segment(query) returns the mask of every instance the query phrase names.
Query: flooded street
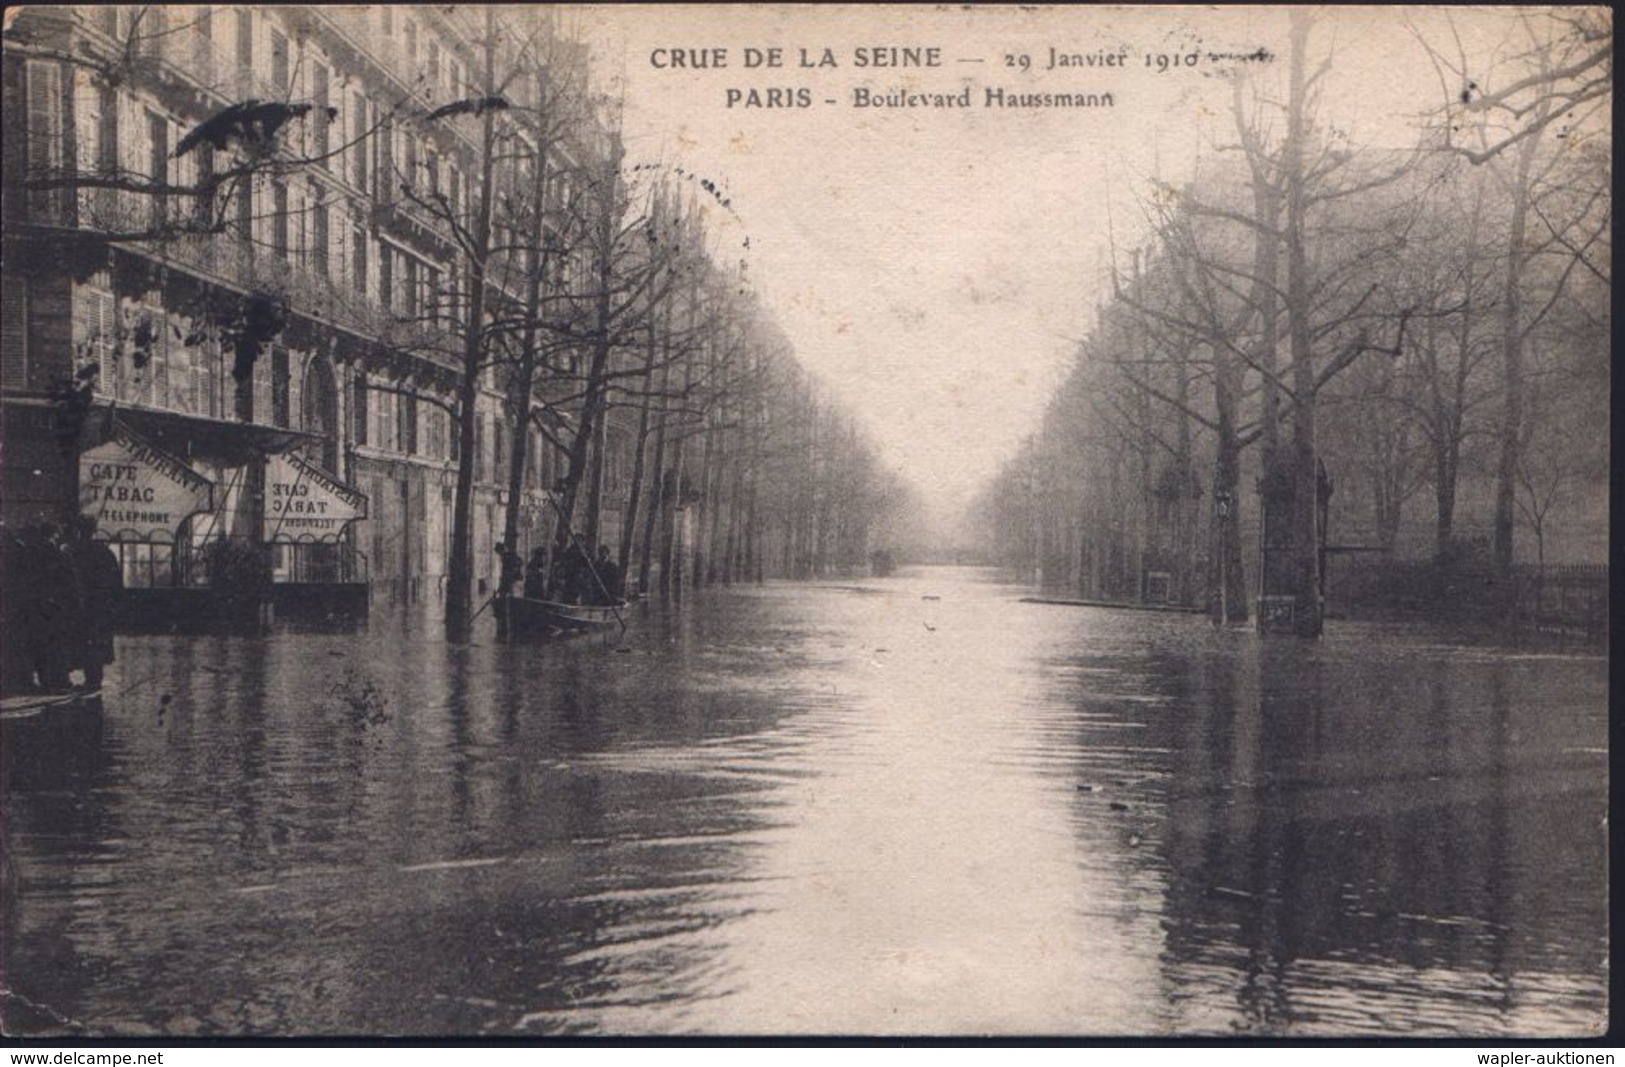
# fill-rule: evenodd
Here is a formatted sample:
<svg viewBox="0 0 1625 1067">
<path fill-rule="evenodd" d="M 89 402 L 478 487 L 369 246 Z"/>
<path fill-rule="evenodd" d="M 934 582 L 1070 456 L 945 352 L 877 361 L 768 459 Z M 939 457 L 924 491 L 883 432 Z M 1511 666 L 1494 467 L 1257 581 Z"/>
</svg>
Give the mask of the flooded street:
<svg viewBox="0 0 1625 1067">
<path fill-rule="evenodd" d="M 1417 629 L 1335 623 L 1319 644 L 1214 631 L 1203 617 L 1028 604 L 982 571 L 934 568 L 891 579 L 709 591 L 674 610 L 655 603 L 633 608 L 629 634 L 542 645 L 455 646 L 376 616 L 368 633 L 121 639 L 102 716 L 7 724 L 6 838 L 11 867 L 5 950 L 7 1029 L 120 1035 L 814 1033 L 1589 1035 L 1607 1023 L 1607 659 L 1475 648 Z M 73 752 L 44 754 L 46 728 L 75 741 Z"/>
</svg>

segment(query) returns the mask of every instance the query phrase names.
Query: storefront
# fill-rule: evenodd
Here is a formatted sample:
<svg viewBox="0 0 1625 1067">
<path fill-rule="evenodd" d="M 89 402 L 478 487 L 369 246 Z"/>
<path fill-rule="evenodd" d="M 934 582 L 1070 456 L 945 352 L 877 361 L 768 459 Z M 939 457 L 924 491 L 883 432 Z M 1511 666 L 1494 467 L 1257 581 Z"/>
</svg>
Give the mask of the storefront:
<svg viewBox="0 0 1625 1067">
<path fill-rule="evenodd" d="M 80 452 L 78 468 L 79 512 L 95 521 L 95 537 L 110 544 L 119 560 L 126 594 L 118 612 L 118 624 L 150 629 L 148 620 L 183 607 L 172 594 L 180 578 L 193 516 L 211 514 L 215 507 L 215 483 L 118 420 L 108 418 L 101 442 Z"/>
<path fill-rule="evenodd" d="M 80 512 L 96 520 L 97 538 L 108 542 L 120 560 L 126 590 L 118 619 L 121 629 L 145 632 L 186 629 L 257 628 L 279 617 L 366 617 L 366 566 L 351 546 L 349 526 L 367 515 L 366 496 L 339 482 L 299 453 L 309 434 L 149 411 L 125 411 L 99 418 L 98 442 L 82 451 L 78 469 Z"/>
<path fill-rule="evenodd" d="M 325 619 L 366 617 L 368 605 L 368 585 L 365 559 L 350 549 L 349 526 L 367 518 L 367 496 L 340 482 L 296 450 L 267 457 L 264 470 L 264 504 L 261 520 L 261 542 L 270 548 L 273 604 L 278 615 Z"/>
</svg>

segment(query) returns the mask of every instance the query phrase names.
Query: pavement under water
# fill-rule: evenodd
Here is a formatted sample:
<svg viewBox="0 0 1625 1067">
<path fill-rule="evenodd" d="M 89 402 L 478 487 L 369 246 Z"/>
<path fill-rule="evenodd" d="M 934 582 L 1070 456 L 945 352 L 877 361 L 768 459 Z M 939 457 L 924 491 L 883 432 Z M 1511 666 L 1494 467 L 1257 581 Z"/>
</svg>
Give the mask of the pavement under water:
<svg viewBox="0 0 1625 1067">
<path fill-rule="evenodd" d="M 546 644 L 445 644 L 431 628 L 380 617 L 362 634 L 122 638 L 100 711 L 6 724 L 6 1032 L 89 1035 L 1032 1034 L 1332 1034 L 1354 1036 L 1589 1036 L 1607 1020 L 1607 660 L 1515 652 L 1420 629 L 1336 623 L 1315 643 L 1213 629 L 1203 618 L 1018 602 L 1023 591 L 971 569 L 923 568 L 885 579 L 728 589 L 632 609 L 629 632 Z"/>
</svg>

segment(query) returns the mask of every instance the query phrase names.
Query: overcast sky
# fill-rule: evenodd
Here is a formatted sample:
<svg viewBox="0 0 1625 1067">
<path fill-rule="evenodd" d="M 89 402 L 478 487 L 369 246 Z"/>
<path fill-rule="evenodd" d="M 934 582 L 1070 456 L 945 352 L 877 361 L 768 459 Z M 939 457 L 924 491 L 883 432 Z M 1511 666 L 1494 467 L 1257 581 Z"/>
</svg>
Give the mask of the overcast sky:
<svg viewBox="0 0 1625 1067">
<path fill-rule="evenodd" d="M 916 484 L 945 516 L 961 506 L 1033 428 L 1107 288 L 1111 234 L 1120 250 L 1139 243 L 1155 176 L 1177 181 L 1231 133 L 1226 62 L 1160 72 L 1145 65 L 1147 54 L 1250 53 L 1263 46 L 1277 57 L 1263 76 L 1285 77 L 1286 16 L 1277 9 L 960 8 L 606 7 L 582 15 L 601 72 L 625 77 L 628 162 L 665 161 L 724 184 L 739 221 L 716 231 L 719 257 L 745 256 L 750 278 L 795 344 L 799 356 L 862 422 L 888 462 Z M 1358 143 L 1409 144 L 1413 115 L 1438 103 L 1439 85 L 1398 8 L 1327 11 L 1312 40 L 1317 54 L 1336 43 L 1326 114 Z M 982 106 L 988 85 L 1019 92 L 1112 93 L 1112 108 L 995 110 Z M 853 88 L 955 93 L 971 85 L 971 109 L 856 109 Z M 941 47 L 941 66 L 930 69 L 856 69 L 853 50 L 888 46 Z M 727 107 L 728 89 L 810 89 L 808 108 Z M 671 59 L 655 49 L 727 49 L 727 67 L 694 71 L 656 68 Z M 1046 70 L 1051 46 L 1066 53 L 1121 52 L 1124 66 Z M 745 48 L 783 48 L 781 69 L 744 68 Z M 829 47 L 840 66 L 800 69 L 800 48 L 816 62 Z M 1025 73 L 1004 58 L 1025 54 L 1033 66 Z M 1454 18 L 1469 25 L 1488 17 L 1463 9 Z"/>
</svg>

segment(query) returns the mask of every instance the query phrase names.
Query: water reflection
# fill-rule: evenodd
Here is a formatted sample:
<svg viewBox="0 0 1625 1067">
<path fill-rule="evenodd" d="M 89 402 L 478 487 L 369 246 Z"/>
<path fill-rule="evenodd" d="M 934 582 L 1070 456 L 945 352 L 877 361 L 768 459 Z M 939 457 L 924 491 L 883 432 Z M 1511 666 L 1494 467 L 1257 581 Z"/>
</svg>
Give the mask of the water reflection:
<svg viewBox="0 0 1625 1067">
<path fill-rule="evenodd" d="M 120 1034 L 542 1034 L 609 1032 L 1588 1033 L 1605 1018 L 1605 662 L 1508 654 L 1402 631 L 1342 626 L 1319 644 L 1265 643 L 1188 618 L 1030 605 L 975 572 L 929 571 L 860 586 L 772 587 L 691 597 L 680 612 L 648 604 L 625 639 L 452 647 L 406 623 L 382 619 L 367 633 L 126 640 L 103 713 L 53 725 L 68 741 L 7 726 L 7 844 L 18 892 L 7 919 L 7 1025 L 15 1030 Z"/>
</svg>

